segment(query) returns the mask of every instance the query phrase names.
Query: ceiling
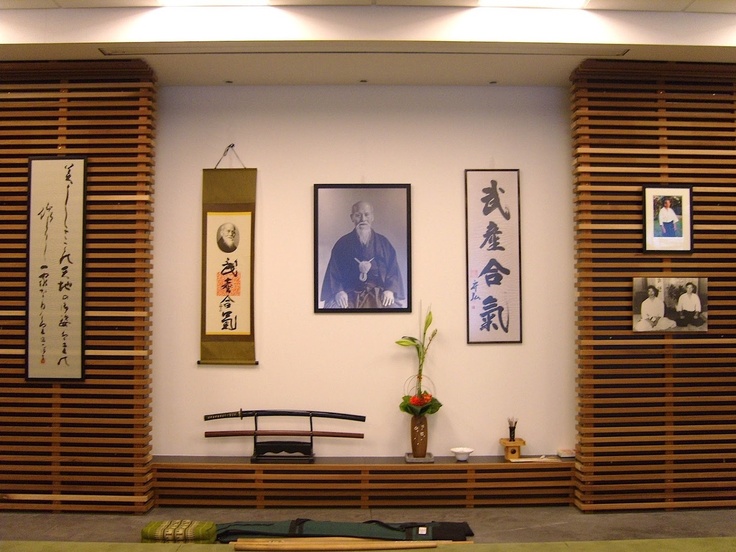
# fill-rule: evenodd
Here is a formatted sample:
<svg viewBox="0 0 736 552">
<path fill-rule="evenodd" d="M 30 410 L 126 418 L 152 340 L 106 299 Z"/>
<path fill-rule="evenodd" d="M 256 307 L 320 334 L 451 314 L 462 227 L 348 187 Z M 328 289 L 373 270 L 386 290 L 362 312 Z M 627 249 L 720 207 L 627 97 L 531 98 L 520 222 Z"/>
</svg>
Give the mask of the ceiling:
<svg viewBox="0 0 736 552">
<path fill-rule="evenodd" d="M 599 10 L 719 13 L 736 13 L 736 0 L 579 0 L 584 9 Z M 49 9 L 139 7 L 157 7 L 169 5 L 210 5 L 208 6 L 246 4 L 249 0 L 0 0 L 0 9 Z M 477 6 L 481 0 L 268 0 L 269 5 L 315 6 L 320 5 L 343 6 L 364 6 L 368 5 L 405 6 L 470 7 Z M 553 0 L 495 0 L 500 4 L 518 7 L 545 7 L 553 3 Z M 555 0 L 560 3 L 565 0 Z"/>
<path fill-rule="evenodd" d="M 0 44 L 0 59 L 6 61 L 25 60 L 137 58 L 144 59 L 153 69 L 161 86 L 206 85 L 338 85 L 359 83 L 385 85 L 456 85 L 567 86 L 569 74 L 583 61 L 590 58 L 736 63 L 736 48 L 725 47 L 624 44 L 564 44 L 430 41 L 343 41 L 148 42 L 116 44 L 85 43 L 19 44 Z M 736 0 L 588 0 L 585 9 L 605 10 L 736 14 Z M 0 9 L 24 9 L 119 8 L 159 7 L 165 0 L 0 0 Z M 269 0 L 272 5 L 289 6 L 342 5 L 467 7 L 477 5 L 477 0 Z M 234 0 L 218 0 L 221 5 Z"/>
</svg>

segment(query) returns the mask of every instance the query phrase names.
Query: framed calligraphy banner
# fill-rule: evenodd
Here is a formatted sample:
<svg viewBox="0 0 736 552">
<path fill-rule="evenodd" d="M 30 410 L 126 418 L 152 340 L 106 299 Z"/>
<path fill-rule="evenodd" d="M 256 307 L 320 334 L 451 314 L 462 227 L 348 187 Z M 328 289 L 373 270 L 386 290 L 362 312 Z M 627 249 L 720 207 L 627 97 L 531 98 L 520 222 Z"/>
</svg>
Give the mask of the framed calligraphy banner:
<svg viewBox="0 0 736 552">
<path fill-rule="evenodd" d="M 518 343 L 522 342 L 521 304 L 520 217 L 519 190 L 519 169 L 505 170 L 465 170 L 466 190 L 467 328 L 467 343 Z"/>
<path fill-rule="evenodd" d="M 256 193 L 256 169 L 205 169 L 203 175 L 203 228 L 202 307 L 200 364 L 257 364 L 255 357 L 254 314 L 253 296 L 255 199 Z"/>
<path fill-rule="evenodd" d="M 693 243 L 692 234 L 692 187 L 667 187 L 643 186 L 644 245 L 644 252 L 656 252 L 660 251 L 677 252 L 692 252 Z"/>
<path fill-rule="evenodd" d="M 315 272 L 314 309 L 316 313 L 377 312 L 411 312 L 410 213 L 410 184 L 315 184 L 314 199 Z"/>
<path fill-rule="evenodd" d="M 30 183 L 27 287 L 28 291 L 26 377 L 30 379 L 61 380 L 78 380 L 84 377 L 83 331 L 84 327 L 84 248 L 85 236 L 84 223 L 86 188 L 86 159 L 82 157 L 54 157 L 50 158 L 33 158 L 29 160 Z"/>
</svg>

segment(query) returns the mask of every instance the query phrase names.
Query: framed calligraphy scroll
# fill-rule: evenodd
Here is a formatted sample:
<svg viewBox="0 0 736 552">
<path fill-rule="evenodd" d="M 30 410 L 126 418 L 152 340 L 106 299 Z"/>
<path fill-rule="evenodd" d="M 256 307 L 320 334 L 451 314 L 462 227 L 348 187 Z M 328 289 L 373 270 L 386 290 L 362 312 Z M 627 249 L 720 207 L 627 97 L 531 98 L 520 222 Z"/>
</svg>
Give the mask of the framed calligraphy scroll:
<svg viewBox="0 0 736 552">
<path fill-rule="evenodd" d="M 410 215 L 410 184 L 316 184 L 314 190 L 315 279 L 314 306 L 315 313 L 382 312 L 411 312 Z"/>
<path fill-rule="evenodd" d="M 31 379 L 60 380 L 78 380 L 84 377 L 83 331 L 84 325 L 84 248 L 85 236 L 84 225 L 86 186 L 86 159 L 81 157 L 30 158 L 29 239 L 27 282 L 28 297 L 27 312 L 27 350 L 26 378 Z"/>
<path fill-rule="evenodd" d="M 203 230 L 202 307 L 200 364 L 237 364 L 252 365 L 257 364 L 255 357 L 253 289 L 254 227 L 256 187 L 256 169 L 205 169 L 203 175 Z"/>
<path fill-rule="evenodd" d="M 519 169 L 506 170 L 465 170 L 466 190 L 467 333 L 467 343 L 518 343 L 522 342 L 521 306 L 520 215 L 519 192 Z"/>
</svg>

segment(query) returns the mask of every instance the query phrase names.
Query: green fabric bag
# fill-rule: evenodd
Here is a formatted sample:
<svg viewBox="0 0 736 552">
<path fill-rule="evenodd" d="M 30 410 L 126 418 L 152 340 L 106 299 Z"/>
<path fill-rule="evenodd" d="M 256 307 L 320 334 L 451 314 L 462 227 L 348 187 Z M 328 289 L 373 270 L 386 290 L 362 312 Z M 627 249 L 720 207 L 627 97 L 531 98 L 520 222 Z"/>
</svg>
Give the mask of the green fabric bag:
<svg viewBox="0 0 736 552">
<path fill-rule="evenodd" d="M 198 543 L 203 544 L 216 542 L 217 534 L 217 527 L 215 523 L 207 521 L 175 520 L 167 521 L 154 521 L 150 522 L 142 529 L 141 536 L 141 542 L 146 543 L 163 543 L 167 542 L 190 543 Z"/>
<path fill-rule="evenodd" d="M 316 521 L 298 518 L 290 521 L 270 522 L 263 521 L 255 522 L 235 522 L 217 525 L 218 542 L 233 542 L 240 538 L 257 537 L 287 537 L 291 538 L 308 537 L 333 537 L 337 536 L 402 541 L 441 540 L 465 541 L 468 536 L 474 536 L 468 524 L 464 522 L 394 523 L 387 523 L 376 520 L 371 520 L 364 522 L 342 522 Z"/>
</svg>

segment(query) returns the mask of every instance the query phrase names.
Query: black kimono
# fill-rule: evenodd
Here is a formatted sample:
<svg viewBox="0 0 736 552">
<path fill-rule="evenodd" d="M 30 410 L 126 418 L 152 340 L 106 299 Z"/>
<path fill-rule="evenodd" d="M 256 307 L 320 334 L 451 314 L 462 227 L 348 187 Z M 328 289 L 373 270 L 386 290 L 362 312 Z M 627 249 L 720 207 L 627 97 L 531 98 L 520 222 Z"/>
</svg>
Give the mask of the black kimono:
<svg viewBox="0 0 736 552">
<path fill-rule="evenodd" d="M 348 308 L 383 308 L 381 300 L 383 291 L 388 290 L 392 292 L 396 301 L 405 299 L 400 270 L 395 249 L 386 237 L 375 232 L 371 232 L 371 237 L 366 245 L 361 244 L 358 234 L 354 231 L 341 237 L 334 245 L 325 274 L 320 297 L 325 303 L 325 308 L 339 308 L 335 301 L 335 295 L 342 290 L 348 294 Z M 395 301 L 393 307 L 398 306 Z"/>
</svg>

